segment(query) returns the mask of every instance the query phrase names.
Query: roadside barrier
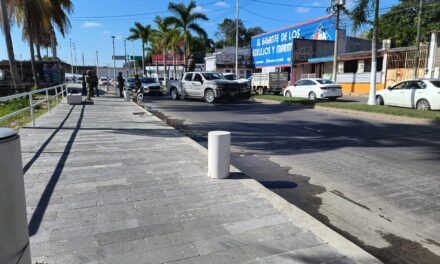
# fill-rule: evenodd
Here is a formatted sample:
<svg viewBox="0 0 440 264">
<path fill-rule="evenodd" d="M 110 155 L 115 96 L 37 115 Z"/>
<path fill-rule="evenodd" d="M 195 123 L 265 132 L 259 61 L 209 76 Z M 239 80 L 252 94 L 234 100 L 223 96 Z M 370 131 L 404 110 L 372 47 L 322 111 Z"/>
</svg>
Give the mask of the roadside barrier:
<svg viewBox="0 0 440 264">
<path fill-rule="evenodd" d="M 55 86 L 51 87 L 32 91 L 4 97 L 0 97 L 0 102 L 4 102 L 19 98 L 28 97 L 29 99 L 29 106 L 16 111 L 12 113 L 6 115 L 0 118 L 0 122 L 10 118 L 19 114 L 25 111 L 30 111 L 32 119 L 32 124 L 35 128 L 35 113 L 34 109 L 43 102 L 47 102 L 48 108 L 49 113 L 51 114 L 50 100 L 55 97 L 57 105 L 58 106 L 60 102 L 58 97 L 60 93 L 64 99 L 67 94 L 67 88 L 66 84 L 62 84 Z M 45 94 L 45 98 L 41 100 L 34 102 L 33 97 L 34 94 L 41 94 L 41 93 Z M 55 94 L 52 96 L 49 95 L 49 91 L 55 90 Z"/>
</svg>

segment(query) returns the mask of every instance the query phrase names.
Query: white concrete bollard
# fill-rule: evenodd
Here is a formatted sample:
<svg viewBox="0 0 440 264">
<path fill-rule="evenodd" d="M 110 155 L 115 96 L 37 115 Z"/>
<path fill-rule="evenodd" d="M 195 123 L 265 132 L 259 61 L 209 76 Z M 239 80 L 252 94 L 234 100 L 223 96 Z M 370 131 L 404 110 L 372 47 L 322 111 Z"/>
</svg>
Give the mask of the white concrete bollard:
<svg viewBox="0 0 440 264">
<path fill-rule="evenodd" d="M 208 176 L 212 178 L 218 178 L 220 179 L 229 177 L 230 163 L 230 151 L 231 133 L 226 131 L 212 131 L 208 133 Z"/>
<path fill-rule="evenodd" d="M 31 264 L 31 259 L 27 217 L 22 163 L 20 139 L 15 130 L 4 128 L 0 128 L 0 219 L 0 263 L 9 264 Z"/>
<path fill-rule="evenodd" d="M 128 101 L 126 102 L 130 101 L 131 97 L 130 92 L 128 89 L 125 89 L 123 93 L 125 101 Z"/>
</svg>

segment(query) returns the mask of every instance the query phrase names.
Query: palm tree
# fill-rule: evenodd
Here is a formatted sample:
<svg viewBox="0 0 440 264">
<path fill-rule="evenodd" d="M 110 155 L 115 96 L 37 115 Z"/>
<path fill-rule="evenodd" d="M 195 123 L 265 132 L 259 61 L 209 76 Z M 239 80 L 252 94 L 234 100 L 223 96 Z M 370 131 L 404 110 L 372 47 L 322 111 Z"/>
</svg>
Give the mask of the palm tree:
<svg viewBox="0 0 440 264">
<path fill-rule="evenodd" d="M 19 83 L 18 72 L 16 64 L 14 52 L 11 35 L 10 31 L 11 19 L 8 13 L 9 9 L 6 0 L 0 0 L 1 17 L 2 19 L 0 23 L 2 26 L 3 33 L 4 33 L 8 56 L 10 69 L 13 83 L 14 87 L 17 93 L 17 83 Z"/>
<path fill-rule="evenodd" d="M 128 40 L 141 40 L 142 44 L 142 66 L 143 70 L 142 71 L 143 75 L 145 75 L 145 54 L 146 44 L 151 41 L 150 40 L 151 32 L 152 30 L 150 25 L 146 25 L 145 28 L 141 23 L 137 22 L 136 22 L 134 28 L 130 28 L 131 35 L 128 38 Z"/>
<path fill-rule="evenodd" d="M 180 53 L 180 44 L 182 40 L 182 38 L 181 33 L 179 29 L 172 29 L 169 34 L 169 49 L 171 50 L 173 59 L 173 78 L 176 79 L 177 79 L 177 62 L 176 55 Z"/>
<path fill-rule="evenodd" d="M 155 40 L 155 44 L 159 47 L 162 53 L 163 57 L 164 77 L 164 81 L 166 82 L 168 78 L 167 70 L 166 65 L 167 67 L 167 54 L 170 46 L 169 41 L 170 37 L 170 33 L 171 31 L 166 22 L 165 24 L 165 20 L 158 16 L 157 15 L 154 21 L 157 25 L 157 29 L 153 30 L 152 35 Z"/>
<path fill-rule="evenodd" d="M 170 2 L 168 8 L 175 16 L 165 18 L 166 23 L 172 25 L 176 28 L 180 29 L 183 37 L 184 43 L 184 64 L 186 65 L 187 58 L 189 55 L 189 42 L 192 36 L 191 32 L 194 32 L 198 35 L 203 38 L 207 38 L 207 33 L 197 22 L 199 19 L 204 21 L 209 20 L 205 14 L 199 12 L 195 12 L 196 5 L 196 1 L 191 1 L 186 7 L 185 4 L 181 3 L 178 4 Z"/>
<path fill-rule="evenodd" d="M 377 45 L 379 21 L 379 0 L 360 0 L 357 4 L 353 10 L 351 15 L 353 22 L 353 31 L 357 31 L 362 25 L 368 24 L 372 24 L 373 28 L 372 37 L 371 76 L 370 85 L 370 91 L 368 103 L 370 105 L 376 105 L 376 83 L 377 61 Z M 372 21 L 368 20 L 370 15 L 371 8 L 374 8 L 374 20 Z"/>
</svg>

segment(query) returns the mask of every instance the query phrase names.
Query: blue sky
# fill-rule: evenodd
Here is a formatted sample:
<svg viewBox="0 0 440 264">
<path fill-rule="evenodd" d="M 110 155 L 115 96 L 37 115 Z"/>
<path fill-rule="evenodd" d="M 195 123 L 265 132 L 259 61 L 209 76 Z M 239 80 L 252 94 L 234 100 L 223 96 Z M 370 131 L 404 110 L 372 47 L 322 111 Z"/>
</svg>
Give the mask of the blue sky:
<svg viewBox="0 0 440 264">
<path fill-rule="evenodd" d="M 117 55 L 124 55 L 124 40 L 129 34 L 129 29 L 136 21 L 146 24 L 153 24 L 155 15 L 168 16 L 167 8 L 169 1 L 156 0 L 73 0 L 75 13 L 70 16 L 72 27 L 70 31 L 64 38 L 58 34 L 59 47 L 58 47 L 59 57 L 66 62 L 71 62 L 70 47 L 70 37 L 76 48 L 76 63 L 82 65 L 82 53 L 86 64 L 95 64 L 95 51 L 99 51 L 99 65 L 112 65 L 112 35 L 116 36 L 115 44 Z M 329 0 L 310 0 L 306 1 L 294 0 L 240 0 L 240 17 L 247 27 L 256 26 L 261 26 L 264 30 L 269 31 L 322 16 L 327 15 L 325 8 L 329 5 Z M 197 0 L 198 11 L 203 12 L 209 17 L 209 21 L 200 23 L 208 33 L 210 37 L 215 39 L 214 34 L 219 23 L 225 18 L 235 18 L 235 0 Z M 20 60 L 20 53 L 23 59 L 29 59 L 29 47 L 22 41 L 21 30 L 15 27 L 12 32 L 16 58 Z M 132 43 L 127 40 L 127 53 L 131 55 L 134 47 L 134 55 L 140 55 L 141 51 L 139 42 Z M 0 33 L 0 60 L 7 59 L 4 37 Z M 386 8 L 396 3 L 398 0 L 382 0 L 380 8 Z M 346 0 L 349 8 L 353 6 L 356 0 Z M 183 2 L 187 4 L 190 0 L 174 1 L 172 2 Z M 351 26 L 349 21 L 347 27 Z M 118 65 L 123 64 L 119 61 Z M 42 53 L 46 53 L 45 49 Z"/>
</svg>

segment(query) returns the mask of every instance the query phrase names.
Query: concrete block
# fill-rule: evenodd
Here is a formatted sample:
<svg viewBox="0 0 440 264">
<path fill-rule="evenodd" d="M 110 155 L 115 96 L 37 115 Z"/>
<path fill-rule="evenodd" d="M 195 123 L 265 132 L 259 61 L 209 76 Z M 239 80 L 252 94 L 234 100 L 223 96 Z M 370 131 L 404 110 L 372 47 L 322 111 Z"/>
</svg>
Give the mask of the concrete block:
<svg viewBox="0 0 440 264">
<path fill-rule="evenodd" d="M 81 104 L 82 102 L 82 95 L 78 93 L 72 94 L 74 93 L 70 93 L 68 94 L 67 95 L 67 103 L 71 105 L 76 104 Z"/>
</svg>

